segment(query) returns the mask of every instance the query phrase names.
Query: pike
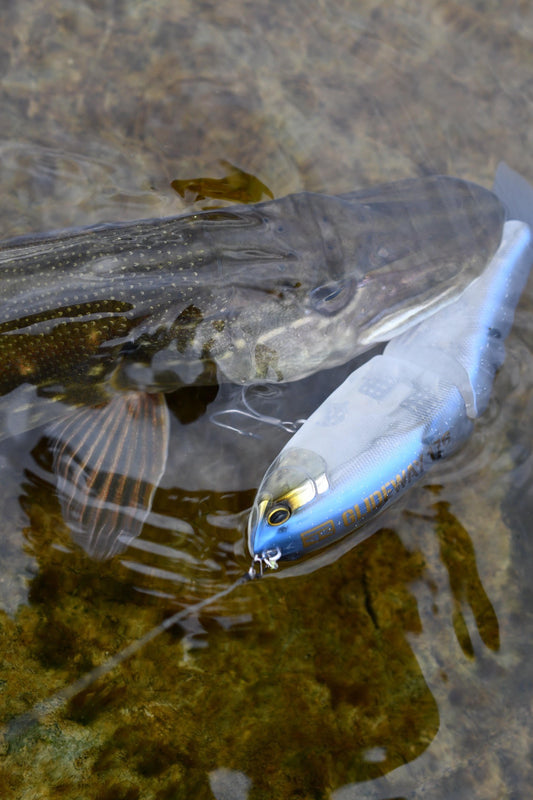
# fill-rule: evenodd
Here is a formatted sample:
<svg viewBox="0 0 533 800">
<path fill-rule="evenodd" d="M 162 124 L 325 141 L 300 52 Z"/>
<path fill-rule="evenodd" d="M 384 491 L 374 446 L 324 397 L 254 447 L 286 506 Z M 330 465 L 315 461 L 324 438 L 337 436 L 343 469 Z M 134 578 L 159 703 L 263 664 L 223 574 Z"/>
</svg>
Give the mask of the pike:
<svg viewBox="0 0 533 800">
<path fill-rule="evenodd" d="M 339 365 L 381 341 L 387 341 L 454 300 L 481 271 L 498 247 L 506 214 L 502 203 L 488 190 L 462 180 L 440 176 L 394 183 L 338 196 L 304 193 L 247 206 L 237 206 L 168 218 L 108 224 L 13 239 L 0 244 L 0 436 L 11 436 L 48 420 L 47 434 L 53 443 L 54 468 L 64 518 L 74 538 L 92 558 L 106 558 L 124 549 L 140 532 L 168 457 L 169 421 L 164 394 L 187 384 L 219 380 L 241 384 L 294 381 L 326 367 Z"/>
</svg>

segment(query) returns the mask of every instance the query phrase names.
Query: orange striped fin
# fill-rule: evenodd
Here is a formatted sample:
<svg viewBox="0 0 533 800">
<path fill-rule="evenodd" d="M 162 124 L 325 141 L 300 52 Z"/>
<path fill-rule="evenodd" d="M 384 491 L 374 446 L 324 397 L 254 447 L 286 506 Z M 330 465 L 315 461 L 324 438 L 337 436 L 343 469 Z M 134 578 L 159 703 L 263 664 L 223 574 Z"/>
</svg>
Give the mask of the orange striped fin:
<svg viewBox="0 0 533 800">
<path fill-rule="evenodd" d="M 117 393 L 105 406 L 79 408 L 67 418 L 51 425 L 47 431 L 53 443 L 54 470 L 57 481 L 57 489 L 65 521 L 70 528 L 74 540 L 93 558 L 104 559 L 124 550 L 130 541 L 138 536 L 149 513 L 155 491 L 165 469 L 168 450 L 169 428 L 168 411 L 164 395 L 135 392 Z"/>
</svg>

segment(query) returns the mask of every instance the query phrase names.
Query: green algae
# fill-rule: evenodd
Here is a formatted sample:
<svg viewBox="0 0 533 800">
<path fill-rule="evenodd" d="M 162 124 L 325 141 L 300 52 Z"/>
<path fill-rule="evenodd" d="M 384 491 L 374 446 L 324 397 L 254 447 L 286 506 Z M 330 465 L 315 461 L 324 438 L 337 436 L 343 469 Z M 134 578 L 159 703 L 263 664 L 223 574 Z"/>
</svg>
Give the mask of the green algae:
<svg viewBox="0 0 533 800">
<path fill-rule="evenodd" d="M 154 798 L 178 785 L 176 797 L 210 796 L 205 776 L 219 764 L 246 771 L 252 783 L 251 797 L 323 797 L 340 781 L 367 780 L 415 758 L 430 742 L 438 727 L 438 711 L 404 635 L 421 629 L 415 603 L 405 586 L 420 577 L 424 566 L 419 554 L 407 552 L 395 534 L 386 531 L 319 575 L 292 579 L 284 592 L 278 580 L 249 583 L 240 588 L 254 617 L 225 627 L 206 609 L 197 620 L 208 647 L 184 646 L 184 630 L 165 633 L 107 677 L 99 681 L 11 743 L 5 761 L 12 787 L 24 787 L 27 758 L 32 758 L 35 785 L 49 785 L 73 797 L 82 789 L 94 797 L 112 783 Z M 70 570 L 61 569 L 58 559 L 67 555 L 44 547 L 39 556 L 43 562 L 33 605 L 19 615 L 20 635 L 31 643 L 5 681 L 18 703 L 9 708 L 8 718 L 55 691 L 59 680 L 68 682 L 144 629 L 160 622 L 161 608 L 134 606 L 101 587 L 112 578 L 101 575 L 73 583 L 72 574 L 81 573 L 82 554 L 70 555 Z M 387 747 L 387 759 L 376 764 L 365 759 L 365 753 L 373 747 Z M 2 628 L 2 651 L 9 650 L 8 638 L 12 625 Z M 50 603 L 43 585 L 53 585 Z M 332 602 L 339 612 L 327 618 Z"/>
<path fill-rule="evenodd" d="M 210 796 L 206 775 L 220 764 L 246 772 L 252 783 L 251 797 L 323 797 L 340 781 L 371 779 L 417 756 L 432 739 L 438 727 L 438 711 L 404 635 L 421 631 L 415 600 L 406 587 L 422 575 L 424 565 L 420 554 L 408 552 L 394 533 L 385 531 L 318 575 L 292 579 L 285 584 L 270 580 L 249 583 L 237 589 L 248 613 L 232 618 L 230 600 L 224 610 L 228 625 L 216 607 L 201 613 L 192 637 L 180 625 L 156 638 L 150 645 L 37 724 L 10 731 L 2 776 L 15 793 L 28 785 L 53 787 L 58 796 L 75 797 L 78 790 L 96 797 L 112 784 L 146 796 Z M 25 507 L 31 522 L 26 536 L 40 567 L 29 588 L 30 606 L 21 609 L 15 621 L 3 618 L 0 646 L 13 660 L 2 665 L 4 723 L 22 714 L 160 622 L 172 607 L 135 591 L 133 577 L 116 561 L 97 565 L 78 550 L 56 548 L 57 540 L 67 542 L 56 502 L 42 481 L 26 483 Z M 387 758 L 375 764 L 364 757 L 372 747 L 387 748 Z M 34 766 L 29 785 L 25 769 L 29 758 Z"/>
<path fill-rule="evenodd" d="M 477 628 L 484 644 L 493 651 L 499 650 L 500 645 L 499 624 L 494 608 L 482 584 L 477 570 L 474 549 L 468 533 L 457 518 L 451 513 L 449 503 L 440 502 L 435 504 L 436 516 L 436 531 L 440 545 L 441 558 L 448 571 L 451 590 L 454 598 L 453 625 L 458 640 L 464 653 L 473 659 L 474 652 L 466 624 L 462 607 L 469 606 L 476 621 Z"/>
</svg>

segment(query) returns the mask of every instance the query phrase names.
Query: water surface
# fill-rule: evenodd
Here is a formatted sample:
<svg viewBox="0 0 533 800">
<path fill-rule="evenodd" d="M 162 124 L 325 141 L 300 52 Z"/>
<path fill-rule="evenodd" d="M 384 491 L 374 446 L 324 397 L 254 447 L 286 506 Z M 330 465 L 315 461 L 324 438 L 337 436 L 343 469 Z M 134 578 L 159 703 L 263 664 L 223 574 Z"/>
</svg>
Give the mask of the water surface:
<svg viewBox="0 0 533 800">
<path fill-rule="evenodd" d="M 107 800 L 146 798 L 391 800 L 395 798 L 526 798 L 532 781 L 533 598 L 531 592 L 533 289 L 531 281 L 521 301 L 489 409 L 466 447 L 410 492 L 403 506 L 383 517 L 384 530 L 322 568 L 294 577 L 273 577 L 245 585 L 176 625 L 32 727 L 17 724 L 20 716 L 108 659 L 172 614 L 226 588 L 249 567 L 243 539 L 246 516 L 262 474 L 288 435 L 280 428 L 257 425 L 253 439 L 214 424 L 218 412 L 243 402 L 235 387 L 183 391 L 169 399 L 172 415 L 171 457 L 149 520 L 136 546 L 106 564 L 93 562 L 72 544 L 53 491 L 48 446 L 38 430 L 1 445 L 0 705 L 4 732 L 0 778 L 2 798 L 97 797 Z M 401 178 L 444 172 L 491 186 L 496 164 L 503 159 L 533 182 L 533 18 L 530 3 L 516 0 L 459 3 L 362 0 L 221 3 L 160 0 L 53 0 L 45 5 L 26 0 L 2 4 L 0 56 L 0 236 L 99 222 L 171 214 L 187 207 L 170 183 L 203 176 L 224 178 L 228 162 L 255 176 L 277 196 L 302 189 L 337 193 Z M 254 400 L 253 404 L 283 420 L 305 416 L 342 377 L 342 369 Z"/>
</svg>

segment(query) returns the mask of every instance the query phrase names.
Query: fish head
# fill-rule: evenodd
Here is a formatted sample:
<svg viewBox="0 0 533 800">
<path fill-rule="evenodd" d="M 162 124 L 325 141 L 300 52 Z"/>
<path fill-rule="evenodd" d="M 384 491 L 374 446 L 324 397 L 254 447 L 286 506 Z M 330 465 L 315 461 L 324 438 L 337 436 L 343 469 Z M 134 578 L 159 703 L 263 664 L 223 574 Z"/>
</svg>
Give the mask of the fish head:
<svg viewBox="0 0 533 800">
<path fill-rule="evenodd" d="M 230 344 L 215 355 L 226 378 L 239 383 L 260 379 L 275 382 L 297 380 L 324 368 L 337 366 L 380 343 L 390 340 L 453 301 L 482 270 L 500 243 L 506 210 L 496 196 L 482 187 L 455 178 L 437 177 L 405 181 L 337 197 L 307 194 L 290 197 L 268 211 L 269 254 L 268 260 L 255 253 L 221 288 L 225 307 L 231 308 Z"/>
<path fill-rule="evenodd" d="M 312 548 L 315 543 L 327 537 L 327 524 L 321 536 L 317 528 L 315 537 L 309 528 L 309 518 L 317 501 L 324 497 L 329 489 L 326 462 L 318 453 L 302 448 L 286 448 L 276 458 L 266 473 L 260 486 L 249 518 L 248 529 L 248 544 L 254 563 L 258 563 L 262 572 L 264 566 L 276 568 L 279 561 L 293 560 L 301 557 L 308 546 Z"/>
</svg>

